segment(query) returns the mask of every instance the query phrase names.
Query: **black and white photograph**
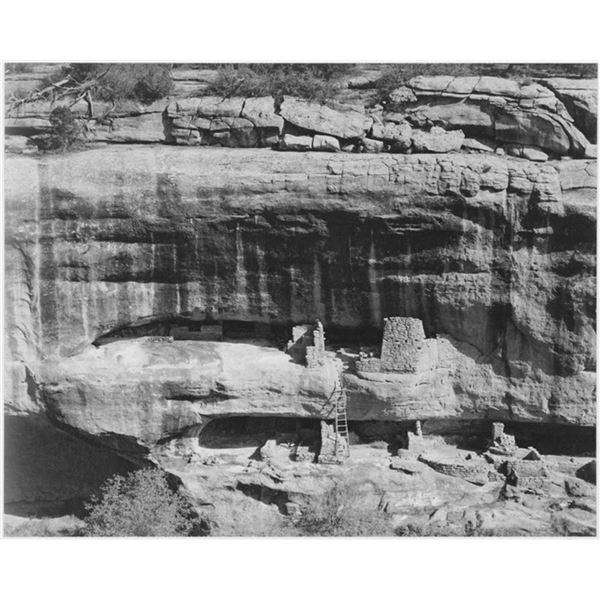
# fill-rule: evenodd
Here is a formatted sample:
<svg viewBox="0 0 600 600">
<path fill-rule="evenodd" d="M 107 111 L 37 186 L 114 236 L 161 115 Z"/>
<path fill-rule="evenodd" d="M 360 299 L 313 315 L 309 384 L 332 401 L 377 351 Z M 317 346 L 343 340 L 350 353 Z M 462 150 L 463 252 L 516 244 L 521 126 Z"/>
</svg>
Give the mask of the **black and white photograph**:
<svg viewBox="0 0 600 600">
<path fill-rule="evenodd" d="M 39 63 L 4 63 L 5 197 L 4 536 L 596 536 L 596 249 L 597 63 Z"/>
<path fill-rule="evenodd" d="M 600 548 L 597 483 L 598 141 L 599 9 L 584 0 L 561 4 L 464 0 L 417 2 L 258 1 L 209 3 L 105 0 L 99 4 L 30 1 L 3 5 L 0 20 L 0 335 L 0 598 L 77 600 L 199 598 L 203 600 L 337 599 L 502 600 L 575 600 L 597 597 Z"/>
</svg>

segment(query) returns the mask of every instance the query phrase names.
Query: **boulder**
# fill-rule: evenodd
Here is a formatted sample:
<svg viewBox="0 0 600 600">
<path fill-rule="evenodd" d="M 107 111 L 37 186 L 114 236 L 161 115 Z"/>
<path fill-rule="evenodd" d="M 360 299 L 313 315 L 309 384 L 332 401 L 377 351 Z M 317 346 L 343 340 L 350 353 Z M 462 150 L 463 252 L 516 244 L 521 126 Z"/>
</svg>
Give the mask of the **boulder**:
<svg viewBox="0 0 600 600">
<path fill-rule="evenodd" d="M 529 446 L 527 454 L 521 459 L 524 460 L 541 461 L 542 457 L 540 453 L 534 448 Z"/>
<path fill-rule="evenodd" d="M 259 455 L 262 460 L 266 460 L 275 459 L 279 455 L 277 443 L 274 439 L 270 439 L 265 442 L 259 449 Z"/>
<path fill-rule="evenodd" d="M 444 153 L 461 150 L 460 149 L 465 136 L 462 131 L 446 131 L 439 127 L 432 127 L 429 132 L 416 130 L 412 132 L 413 150 L 420 153 Z"/>
<path fill-rule="evenodd" d="M 407 118 L 414 126 L 422 128 L 437 125 L 445 129 L 460 129 L 467 135 L 476 137 L 493 138 L 494 134 L 494 114 L 492 109 L 484 104 L 461 101 L 437 104 L 433 103 L 424 105 L 407 111 Z"/>
<path fill-rule="evenodd" d="M 495 150 L 495 148 L 487 144 L 476 139 L 469 138 L 465 138 L 462 143 L 461 149 L 470 152 L 486 152 L 493 153 Z"/>
<path fill-rule="evenodd" d="M 310 136 L 297 136 L 289 134 L 285 134 L 280 142 L 279 149 L 283 150 L 296 151 L 307 151 L 313 149 L 313 138 Z"/>
<path fill-rule="evenodd" d="M 89 126 L 87 136 L 90 141 L 97 141 L 117 143 L 161 143 L 165 142 L 164 128 L 161 115 L 157 113 L 150 113 L 148 114 L 107 119 L 100 122 L 96 121 L 92 121 Z"/>
<path fill-rule="evenodd" d="M 496 115 L 494 125 L 495 137 L 498 141 L 538 147 L 559 155 L 566 155 L 570 153 L 571 147 L 571 140 L 565 128 L 565 124 L 557 117 L 537 112 L 527 112 L 517 109 L 506 109 Z"/>
<path fill-rule="evenodd" d="M 565 480 L 565 490 L 568 495 L 572 497 L 586 497 L 595 498 L 596 494 L 596 486 L 579 478 L 566 477 Z"/>
<path fill-rule="evenodd" d="M 538 162 L 546 162 L 550 156 L 538 148 L 512 144 L 507 144 L 504 148 L 509 155 L 527 159 L 528 160 Z"/>
<path fill-rule="evenodd" d="M 259 147 L 272 146 L 277 143 L 283 127 L 283 119 L 275 114 L 272 97 L 249 98 L 235 97 L 226 99 L 210 96 L 197 98 L 184 98 L 168 105 L 164 114 L 165 129 L 167 133 L 167 141 L 171 143 L 193 145 L 216 145 L 228 147 Z"/>
<path fill-rule="evenodd" d="M 412 475 L 422 473 L 428 469 L 428 466 L 415 458 L 405 458 L 397 456 L 390 459 L 390 468 L 393 470 L 400 471 L 406 474 Z"/>
<path fill-rule="evenodd" d="M 248 119 L 240 117 L 220 117 L 211 119 L 208 132 L 211 145 L 218 145 L 228 147 L 254 147 L 259 145 L 259 131 Z"/>
<path fill-rule="evenodd" d="M 539 149 L 530 147 L 523 147 L 521 151 L 521 156 L 526 159 L 533 161 L 540 162 L 544 162 L 548 160 L 549 156 L 544 152 Z"/>
<path fill-rule="evenodd" d="M 274 100 L 271 96 L 265 97 L 249 98 L 245 100 L 240 116 L 250 121 L 254 126 L 268 131 L 273 136 L 277 136 L 282 133 L 284 121 L 281 116 L 275 114 Z"/>
<path fill-rule="evenodd" d="M 596 460 L 592 460 L 581 467 L 576 471 L 576 476 L 585 481 L 592 484 L 596 485 Z"/>
<path fill-rule="evenodd" d="M 338 139 L 334 137 L 325 135 L 314 135 L 312 142 L 312 150 L 335 152 L 340 150 L 340 145 Z"/>
<path fill-rule="evenodd" d="M 371 132 L 370 136 L 377 140 L 382 140 L 390 144 L 394 143 L 400 149 L 407 149 L 412 144 L 412 129 L 409 123 L 405 122 L 401 123 L 387 122 L 385 123 L 374 123 Z"/>
<path fill-rule="evenodd" d="M 552 90 L 563 103 L 573 119 L 577 128 L 581 130 L 590 142 L 597 143 L 598 81 L 595 79 L 578 79 L 556 78 L 549 78 L 541 80 L 543 84 Z"/>
<path fill-rule="evenodd" d="M 361 140 L 362 146 L 362 150 L 367 153 L 378 153 L 384 151 L 384 145 L 383 141 L 367 138 L 365 138 Z"/>
<path fill-rule="evenodd" d="M 167 113 L 169 116 L 182 114 L 189 115 L 211 117 L 240 117 L 244 105 L 245 99 L 241 97 L 224 98 L 217 96 L 205 96 L 197 98 L 189 98 L 181 99 L 167 106 Z"/>
<path fill-rule="evenodd" d="M 466 135 L 493 139 L 503 142 L 535 147 L 547 153 L 563 156 L 568 155 L 580 157 L 585 155 L 588 140 L 573 122 L 573 118 L 565 106 L 547 86 L 536 83 L 521 83 L 514 80 L 494 77 L 462 77 L 438 76 L 434 77 L 416 77 L 409 82 L 409 86 L 417 96 L 420 104 L 414 108 L 407 110 L 406 118 L 415 126 L 422 128 L 438 125 L 446 129 L 461 129 Z"/>
<path fill-rule="evenodd" d="M 332 136 L 343 139 L 362 138 L 370 128 L 373 122 L 372 118 L 366 115 L 354 106 L 338 105 L 338 109 L 333 109 L 325 105 L 294 98 L 285 98 L 281 106 L 280 114 L 287 123 L 305 130 Z"/>
</svg>

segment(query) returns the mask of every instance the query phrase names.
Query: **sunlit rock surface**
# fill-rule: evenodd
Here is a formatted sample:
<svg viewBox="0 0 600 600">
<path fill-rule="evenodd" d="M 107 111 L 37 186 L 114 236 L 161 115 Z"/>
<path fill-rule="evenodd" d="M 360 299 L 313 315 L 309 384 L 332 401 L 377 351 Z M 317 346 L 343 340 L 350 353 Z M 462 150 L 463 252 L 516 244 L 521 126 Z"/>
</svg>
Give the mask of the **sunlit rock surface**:
<svg viewBox="0 0 600 600">
<path fill-rule="evenodd" d="M 333 372 L 309 372 L 276 348 L 215 343 L 122 341 L 95 349 L 91 342 L 129 326 L 199 313 L 219 319 L 284 326 L 321 319 L 326 329 L 344 330 L 358 346 L 366 329 L 380 330 L 383 317 L 397 315 L 421 318 L 428 338 L 437 338 L 436 367 L 390 381 L 364 378 L 348 369 L 344 375 L 350 419 L 392 420 L 438 417 L 480 418 L 595 425 L 595 296 L 596 166 L 592 160 L 566 160 L 541 163 L 490 154 L 438 154 L 434 155 L 279 153 L 266 149 L 208 149 L 163 147 L 106 147 L 47 158 L 11 157 L 6 160 L 6 329 L 9 361 L 7 411 L 15 415 L 45 414 L 71 435 L 85 436 L 132 459 L 144 459 L 160 440 L 183 433 L 217 415 L 254 414 L 320 417 L 333 387 Z"/>
</svg>

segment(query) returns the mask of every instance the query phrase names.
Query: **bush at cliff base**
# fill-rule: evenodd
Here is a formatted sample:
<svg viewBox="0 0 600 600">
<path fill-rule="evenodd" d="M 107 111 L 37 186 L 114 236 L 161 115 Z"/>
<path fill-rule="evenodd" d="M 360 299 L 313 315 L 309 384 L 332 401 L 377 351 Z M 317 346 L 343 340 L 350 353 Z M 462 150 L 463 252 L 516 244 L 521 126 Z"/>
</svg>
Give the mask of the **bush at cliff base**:
<svg viewBox="0 0 600 600">
<path fill-rule="evenodd" d="M 195 523 L 183 497 L 170 489 L 165 474 L 155 469 L 144 469 L 124 476 L 118 475 L 109 479 L 103 484 L 98 497 L 94 497 L 85 507 L 90 512 L 86 520 L 86 535 L 91 536 L 187 536 L 193 533 Z"/>
<path fill-rule="evenodd" d="M 388 516 L 378 509 L 365 507 L 361 501 L 364 495 L 358 490 L 349 485 L 334 481 L 332 488 L 322 497 L 315 498 L 304 509 L 299 517 L 292 524 L 295 529 L 294 534 L 304 536 L 341 536 L 345 537 L 366 536 L 389 536 L 394 534 Z"/>
</svg>

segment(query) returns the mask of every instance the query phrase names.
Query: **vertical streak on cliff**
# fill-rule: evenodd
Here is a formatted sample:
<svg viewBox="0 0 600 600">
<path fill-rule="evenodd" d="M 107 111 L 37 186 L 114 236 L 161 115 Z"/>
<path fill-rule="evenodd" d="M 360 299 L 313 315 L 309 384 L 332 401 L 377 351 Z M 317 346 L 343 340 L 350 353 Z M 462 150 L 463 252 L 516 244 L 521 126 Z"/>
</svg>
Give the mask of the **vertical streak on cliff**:
<svg viewBox="0 0 600 600">
<path fill-rule="evenodd" d="M 86 291 L 87 284 L 84 282 L 77 282 L 77 289 L 78 293 L 77 295 L 81 310 L 81 319 L 84 339 L 91 342 L 95 336 L 90 331 L 88 316 L 88 312 L 89 302 Z"/>
<path fill-rule="evenodd" d="M 220 278 L 218 266 L 218 262 L 215 255 L 213 261 L 214 271 L 211 284 L 208 295 L 207 302 L 207 309 L 214 310 L 218 310 L 222 304 L 220 294 Z"/>
<path fill-rule="evenodd" d="M 319 256 L 316 250 L 313 255 L 313 310 L 315 314 L 315 317 L 325 321 L 325 307 L 322 298 L 322 277 L 321 266 Z"/>
<path fill-rule="evenodd" d="M 175 297 L 176 299 L 175 314 L 180 314 L 182 309 L 181 304 L 181 298 L 180 285 L 178 271 L 177 243 L 172 243 L 172 251 L 173 273 L 176 279 L 175 282 Z"/>
<path fill-rule="evenodd" d="M 377 266 L 376 251 L 373 236 L 373 230 L 371 226 L 370 233 L 370 246 L 368 264 L 369 299 L 370 321 L 373 326 L 377 327 L 381 326 L 382 319 L 380 294 L 378 289 L 377 276 Z"/>
<path fill-rule="evenodd" d="M 155 241 L 154 232 L 150 230 L 149 234 L 150 240 L 150 266 L 149 281 L 150 288 L 149 301 L 149 305 L 150 309 L 148 314 L 153 314 L 155 312 L 156 289 L 156 245 Z"/>
<path fill-rule="evenodd" d="M 271 305 L 271 299 L 268 290 L 268 275 L 265 263 L 264 251 L 260 244 L 259 240 L 255 240 L 254 248 L 257 264 L 258 297 L 258 314 L 262 316 L 269 313 Z"/>
<path fill-rule="evenodd" d="M 206 299 L 203 294 L 203 288 L 200 276 L 201 258 L 202 254 L 201 250 L 202 240 L 200 229 L 192 224 L 194 228 L 193 257 L 190 267 L 190 277 L 187 283 L 189 290 L 189 309 L 192 310 L 197 307 L 200 310 L 205 310 L 206 304 Z"/>
<path fill-rule="evenodd" d="M 294 266 L 290 264 L 289 269 L 289 288 L 290 292 L 289 309 L 291 320 L 295 323 L 297 322 L 297 318 L 295 308 L 295 299 L 297 291 L 296 272 Z"/>
<path fill-rule="evenodd" d="M 244 263 L 244 252 L 242 234 L 239 222 L 236 225 L 235 239 L 236 253 L 236 265 L 235 269 L 236 291 L 236 305 L 234 308 L 235 311 L 245 312 L 248 308 L 247 281 L 247 275 Z"/>
<path fill-rule="evenodd" d="M 34 294 L 35 318 L 36 325 L 34 335 L 34 339 L 35 353 L 39 356 L 43 350 L 42 345 L 43 341 L 42 302 L 42 283 L 41 279 L 42 265 L 42 254 L 41 245 L 42 223 L 41 224 L 42 215 L 41 204 L 43 196 L 39 193 L 35 195 L 35 224 L 34 247 L 34 281 L 31 282 L 32 293 Z M 41 168 L 47 169 L 47 165 L 38 164 L 38 179 Z"/>
<path fill-rule="evenodd" d="M 61 325 L 59 314 L 64 314 L 64 311 L 59 311 L 57 307 L 58 303 L 58 263 L 55 249 L 56 231 L 54 213 L 54 196 L 53 191 L 50 186 L 50 174 L 46 171 L 45 173 L 46 183 L 44 191 L 49 206 L 47 217 L 49 224 L 48 245 L 51 247 L 45 249 L 45 253 L 49 268 L 55 272 L 55 276 L 47 284 L 46 292 L 42 307 L 50 313 L 51 319 L 44 319 L 45 322 L 49 321 L 52 325 L 52 329 L 47 332 L 47 326 L 45 332 L 47 336 L 48 347 L 59 341 Z"/>
</svg>

